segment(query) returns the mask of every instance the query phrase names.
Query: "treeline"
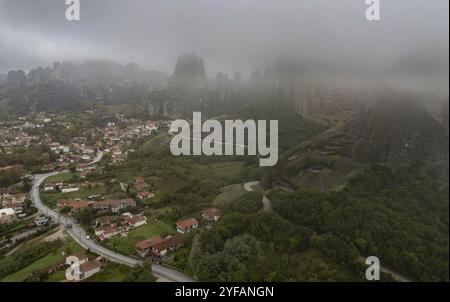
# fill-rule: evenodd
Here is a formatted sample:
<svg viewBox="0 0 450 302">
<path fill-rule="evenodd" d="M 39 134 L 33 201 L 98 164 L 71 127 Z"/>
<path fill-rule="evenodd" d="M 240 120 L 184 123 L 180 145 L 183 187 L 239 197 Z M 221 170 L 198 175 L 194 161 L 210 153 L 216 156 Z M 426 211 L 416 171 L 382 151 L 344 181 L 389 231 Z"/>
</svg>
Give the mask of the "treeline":
<svg viewBox="0 0 450 302">
<path fill-rule="evenodd" d="M 152 282 L 156 281 L 156 277 L 152 274 L 151 263 L 145 263 L 141 266 L 131 268 L 124 265 L 119 264 L 107 261 L 105 261 L 101 271 L 87 279 L 83 282 L 102 282 L 114 280 L 112 281 L 117 282 Z"/>
<path fill-rule="evenodd" d="M 241 196 L 224 209 L 224 213 L 218 223 L 214 225 L 212 229 L 202 232 L 200 236 L 200 247 L 202 254 L 197 257 L 194 269 L 195 274 L 200 280 L 211 281 L 344 281 L 359 279 L 357 274 L 340 265 L 324 259 L 316 252 L 320 244 L 327 245 L 329 241 L 315 242 L 313 231 L 307 227 L 294 224 L 281 217 L 274 212 L 262 210 L 261 194 L 254 192 L 250 192 Z M 313 254 L 308 254 L 310 250 Z"/>
<path fill-rule="evenodd" d="M 16 171 L 0 171 L 0 187 L 7 187 L 14 184 L 18 183 L 20 181 L 22 174 L 22 172 Z"/>
<path fill-rule="evenodd" d="M 36 169 L 39 165 L 50 163 L 52 159 L 52 155 L 51 152 L 47 146 L 41 145 L 43 146 L 34 146 L 27 148 L 20 148 L 14 149 L 13 153 L 0 153 L 0 167 L 3 167 L 11 165 L 23 165 L 25 169 L 29 169 L 31 170 Z"/>
<path fill-rule="evenodd" d="M 199 213 L 204 208 L 209 206 L 212 199 L 220 193 L 220 192 L 212 183 L 207 180 L 200 180 L 193 178 L 187 182 L 184 188 L 174 193 L 167 192 L 162 194 L 157 205 L 159 207 L 171 206 L 172 210 L 163 217 L 169 221 L 177 220 L 181 217 L 193 214 L 191 213 Z"/>
<path fill-rule="evenodd" d="M 10 274 L 18 271 L 24 268 L 33 263 L 39 259 L 50 253 L 55 252 L 62 244 L 62 242 L 58 240 L 59 241 L 47 242 L 41 242 L 31 246 L 27 246 L 20 249 L 15 253 L 13 257 L 5 257 L 0 260 L 0 279 L 5 277 Z"/>
<path fill-rule="evenodd" d="M 201 112 L 206 116 L 218 116 L 222 119 L 240 119 L 244 121 L 248 119 L 257 120 L 278 120 L 278 126 L 279 154 L 283 153 L 288 149 L 324 131 L 327 127 L 303 118 L 300 114 L 296 113 L 288 104 L 281 102 L 277 96 L 269 95 L 264 97 L 260 96 L 255 96 L 251 94 L 244 93 L 239 95 L 236 99 L 231 100 L 227 103 L 211 103 Z"/>
<path fill-rule="evenodd" d="M 351 266 L 351 258 L 355 258 L 356 254 L 378 256 L 383 264 L 414 279 L 422 281 L 445 281 L 448 277 L 449 209 L 448 184 L 440 181 L 420 169 L 407 168 L 395 171 L 383 166 L 375 165 L 351 179 L 342 191 L 325 193 L 315 192 L 305 192 L 289 193 L 279 192 L 271 194 L 274 211 L 295 225 L 309 227 L 323 240 L 326 247 L 324 251 L 337 262 Z M 347 247 L 337 248 L 341 245 Z"/>
<path fill-rule="evenodd" d="M 370 255 L 378 256 L 382 264 L 414 280 L 427 281 L 446 281 L 448 277 L 448 185 L 419 169 L 407 168 L 395 171 L 383 166 L 375 165 L 352 178 L 343 190 L 324 193 L 314 191 L 290 193 L 277 191 L 270 195 L 274 211 L 262 211 L 261 194 L 253 192 L 245 194 L 224 207 L 221 219 L 211 229 L 200 233 L 201 256 L 197 257 L 194 272 L 200 280 L 218 281 L 365 281 L 366 266 L 362 259 Z M 392 281 L 392 276 L 381 274 L 384 281 Z"/>
</svg>

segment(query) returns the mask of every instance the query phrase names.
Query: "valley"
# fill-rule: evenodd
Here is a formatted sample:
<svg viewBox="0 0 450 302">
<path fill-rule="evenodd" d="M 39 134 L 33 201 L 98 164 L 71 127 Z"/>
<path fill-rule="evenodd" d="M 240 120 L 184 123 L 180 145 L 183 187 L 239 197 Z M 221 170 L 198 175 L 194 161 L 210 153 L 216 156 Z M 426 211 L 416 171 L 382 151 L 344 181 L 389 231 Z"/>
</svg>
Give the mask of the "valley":
<svg viewBox="0 0 450 302">
<path fill-rule="evenodd" d="M 203 59 L 192 53 L 180 57 L 171 77 L 153 78 L 154 73 L 106 62 L 73 65 L 65 63 L 24 75 L 17 71 L 10 73 L 0 91 L 2 103 L 10 109 L 0 124 L 0 177 L 2 205 L 7 216 L 1 226 L 0 278 L 4 280 L 64 281 L 64 271 L 71 267 L 64 262 L 69 254 L 81 256 L 91 267 L 79 277 L 83 281 L 283 281 L 366 281 L 363 255 L 376 255 L 381 261 L 382 281 L 445 281 L 448 275 L 448 132 L 445 113 L 437 114 L 448 100 L 435 96 L 435 106 L 423 106 L 423 95 L 381 91 L 373 92 L 366 102 L 358 89 L 348 89 L 284 80 L 285 65 L 278 65 L 262 74 L 254 74 L 245 86 L 238 75 L 229 80 L 225 73 L 217 76 L 216 90 L 208 88 Z M 192 112 L 200 112 L 204 119 L 215 120 L 221 127 L 231 120 L 278 121 L 277 162 L 272 166 L 259 165 L 264 154 L 219 153 L 173 154 L 170 143 L 176 135 L 174 121 L 182 117 L 189 147 L 212 143 L 206 138 L 190 139 L 191 127 L 197 127 Z M 66 87 L 77 101 L 59 102 L 64 94 L 55 93 L 51 87 Z M 20 265 L 10 257 L 29 252 L 35 255 Z M 250 134 L 231 144 L 249 145 Z M 25 110 L 15 110 L 20 102 L 27 105 Z M 53 245 L 43 239 L 56 237 Z"/>
</svg>

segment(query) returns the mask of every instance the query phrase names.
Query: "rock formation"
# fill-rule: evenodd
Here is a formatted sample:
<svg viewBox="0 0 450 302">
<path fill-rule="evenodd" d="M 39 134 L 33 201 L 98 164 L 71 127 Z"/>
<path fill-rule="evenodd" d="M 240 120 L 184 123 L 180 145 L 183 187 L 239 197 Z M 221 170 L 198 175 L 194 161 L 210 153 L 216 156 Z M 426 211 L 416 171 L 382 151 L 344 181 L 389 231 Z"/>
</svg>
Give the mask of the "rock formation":
<svg viewBox="0 0 450 302">
<path fill-rule="evenodd" d="M 197 93 L 203 91 L 207 89 L 207 81 L 204 61 L 202 58 L 198 57 L 196 53 L 187 53 L 180 56 L 175 67 L 174 73 L 169 80 L 169 88 L 173 89 L 181 93 Z"/>
</svg>

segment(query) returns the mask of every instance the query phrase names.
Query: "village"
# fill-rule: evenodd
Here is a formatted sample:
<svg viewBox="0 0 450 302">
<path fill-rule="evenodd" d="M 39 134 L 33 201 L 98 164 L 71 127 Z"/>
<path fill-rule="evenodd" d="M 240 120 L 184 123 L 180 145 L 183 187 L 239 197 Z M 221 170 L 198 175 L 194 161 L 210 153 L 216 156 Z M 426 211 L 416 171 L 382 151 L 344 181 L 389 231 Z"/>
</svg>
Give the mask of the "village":
<svg viewBox="0 0 450 302">
<path fill-rule="evenodd" d="M 81 217 L 83 212 L 89 211 L 95 218 L 91 219 L 84 225 L 90 234 L 89 239 L 94 240 L 107 246 L 108 240 L 115 237 L 119 238 L 128 237 L 130 233 L 137 231 L 148 224 L 152 236 L 136 242 L 124 241 L 134 246 L 133 252 L 129 256 L 145 259 L 146 258 L 154 262 L 160 263 L 165 255 L 182 247 L 189 236 L 184 236 L 196 231 L 202 225 L 209 227 L 220 219 L 220 210 L 216 208 L 204 208 L 200 214 L 200 218 L 192 217 L 181 219 L 175 222 L 172 228 L 163 222 L 147 217 L 144 212 L 151 214 L 152 210 L 143 205 L 147 202 L 151 202 L 155 195 L 150 184 L 142 177 L 134 177 L 131 191 L 136 193 L 134 199 L 129 197 L 121 199 L 101 199 L 100 194 L 86 199 L 78 198 L 63 198 L 57 200 L 56 207 L 59 212 L 69 215 L 77 219 Z M 63 183 L 46 183 L 42 189 L 46 192 L 77 192 L 81 186 L 69 186 L 78 190 L 64 191 L 68 186 Z M 158 230 L 163 230 L 162 234 L 153 234 Z M 147 232 L 143 231 L 139 236 L 143 236 Z M 91 187 L 98 184 L 90 183 Z"/>
<path fill-rule="evenodd" d="M 125 255 L 153 263 L 165 263 L 166 258 L 173 260 L 170 255 L 192 243 L 193 233 L 202 227 L 210 228 L 220 217 L 220 210 L 216 208 L 206 208 L 193 217 L 181 217 L 172 224 L 158 219 L 150 207 L 157 191 L 152 181 L 136 174 L 126 183 L 107 177 L 107 166 L 117 166 L 124 162 L 129 154 L 134 152 L 133 145 L 136 141 L 148 137 L 161 127 L 170 128 L 171 121 L 140 121 L 117 114 L 114 121 L 107 122 L 104 127 L 82 129 L 79 135 L 61 140 L 52 135 L 50 129 L 61 127 L 65 129 L 75 127 L 72 121 L 42 114 L 31 117 L 20 117 L 11 125 L 0 125 L 0 154 L 13 154 L 19 150 L 29 150 L 36 148 L 49 155 L 46 159 L 32 164 L 24 163 L 16 163 L 0 167 L 2 175 L 17 174 L 11 183 L 0 188 L 0 227 L 3 231 L 0 240 L 0 251 L 7 253 L 27 241 L 58 227 L 59 223 L 38 212 L 31 200 L 29 192 L 33 173 L 57 173 L 49 178 L 38 188 L 45 204 L 62 214 L 72 218 L 86 230 L 88 239 Z M 83 255 L 80 264 L 80 270 L 74 279 L 82 280 L 101 270 L 102 265 L 96 260 L 89 260 Z M 91 164 L 100 155 L 101 161 L 97 164 Z M 61 226 L 66 230 L 73 227 L 69 224 Z M 68 263 L 59 263 L 59 270 Z"/>
</svg>

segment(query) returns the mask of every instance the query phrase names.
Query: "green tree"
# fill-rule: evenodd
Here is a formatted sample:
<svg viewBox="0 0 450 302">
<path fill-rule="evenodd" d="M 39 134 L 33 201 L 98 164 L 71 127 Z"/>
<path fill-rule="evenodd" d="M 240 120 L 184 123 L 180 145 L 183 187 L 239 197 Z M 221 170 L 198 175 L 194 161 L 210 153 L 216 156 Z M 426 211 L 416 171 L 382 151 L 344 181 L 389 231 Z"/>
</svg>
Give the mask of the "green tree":
<svg viewBox="0 0 450 302">
<path fill-rule="evenodd" d="M 90 209 L 85 209 L 80 212 L 79 219 L 80 223 L 86 226 L 87 226 L 91 225 L 93 221 L 93 217 L 92 212 Z"/>
</svg>

